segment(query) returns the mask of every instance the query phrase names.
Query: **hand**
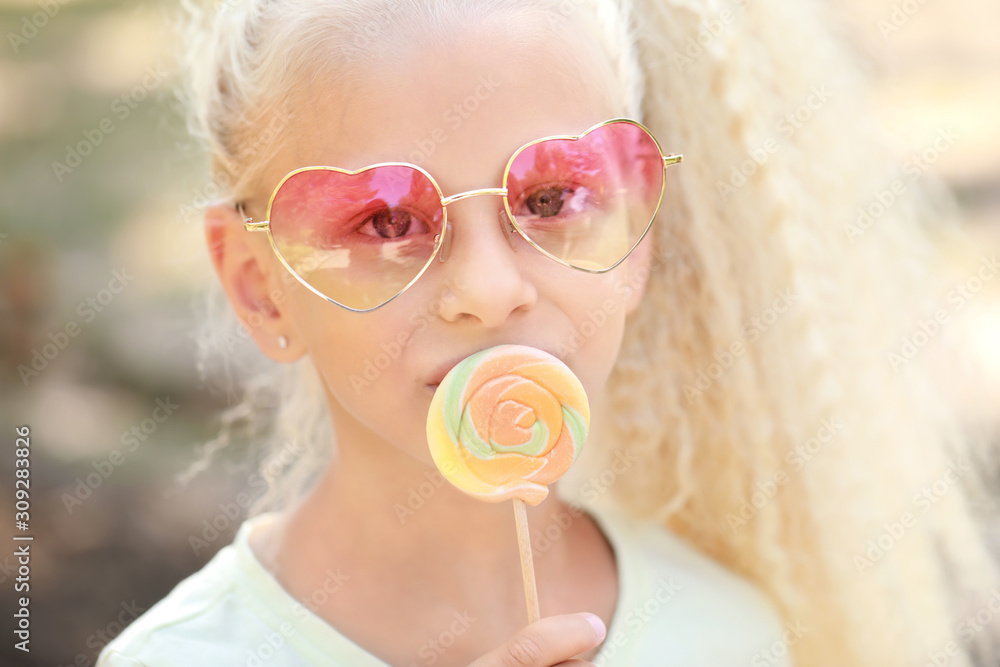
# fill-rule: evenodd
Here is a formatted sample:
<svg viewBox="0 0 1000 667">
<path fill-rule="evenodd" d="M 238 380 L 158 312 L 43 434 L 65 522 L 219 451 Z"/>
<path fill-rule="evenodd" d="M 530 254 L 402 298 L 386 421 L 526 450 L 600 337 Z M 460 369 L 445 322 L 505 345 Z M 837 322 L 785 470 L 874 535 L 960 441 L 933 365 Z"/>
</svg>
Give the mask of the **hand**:
<svg viewBox="0 0 1000 667">
<path fill-rule="evenodd" d="M 571 658 L 598 646 L 607 634 L 603 621 L 595 615 L 587 613 L 578 613 L 543 618 L 527 626 L 502 645 L 473 662 L 469 667 L 577 667 L 594 667 L 592 663 Z"/>
</svg>

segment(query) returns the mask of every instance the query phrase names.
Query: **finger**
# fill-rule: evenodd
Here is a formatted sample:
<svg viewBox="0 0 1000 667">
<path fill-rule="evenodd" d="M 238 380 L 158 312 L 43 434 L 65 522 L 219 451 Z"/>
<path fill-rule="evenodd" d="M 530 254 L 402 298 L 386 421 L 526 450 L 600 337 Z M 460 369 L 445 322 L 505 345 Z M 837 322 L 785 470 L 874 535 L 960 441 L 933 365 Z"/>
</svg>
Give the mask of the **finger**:
<svg viewBox="0 0 1000 667">
<path fill-rule="evenodd" d="M 473 663 L 470 667 L 548 667 L 571 659 L 575 656 L 596 646 L 602 641 L 606 632 L 602 620 L 593 614 L 583 613 L 546 617 L 526 627 L 505 643 Z"/>
</svg>

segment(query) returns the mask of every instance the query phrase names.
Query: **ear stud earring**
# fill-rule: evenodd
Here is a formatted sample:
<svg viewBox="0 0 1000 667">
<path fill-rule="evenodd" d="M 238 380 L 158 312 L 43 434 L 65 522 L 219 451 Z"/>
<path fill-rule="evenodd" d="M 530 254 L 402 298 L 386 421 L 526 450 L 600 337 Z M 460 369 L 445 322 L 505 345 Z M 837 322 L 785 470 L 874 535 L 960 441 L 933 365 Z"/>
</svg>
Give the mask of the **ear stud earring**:
<svg viewBox="0 0 1000 667">
<path fill-rule="evenodd" d="M 281 349 L 287 349 L 289 344 L 288 339 L 283 335 L 279 335 L 277 339 L 278 344 Z"/>
</svg>

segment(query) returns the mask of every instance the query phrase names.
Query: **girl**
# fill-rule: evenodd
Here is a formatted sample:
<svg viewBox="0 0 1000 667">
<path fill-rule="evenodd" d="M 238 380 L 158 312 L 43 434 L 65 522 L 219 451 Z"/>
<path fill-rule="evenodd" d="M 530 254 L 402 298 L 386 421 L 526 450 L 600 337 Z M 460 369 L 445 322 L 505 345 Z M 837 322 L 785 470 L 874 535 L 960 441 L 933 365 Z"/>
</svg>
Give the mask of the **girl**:
<svg viewBox="0 0 1000 667">
<path fill-rule="evenodd" d="M 902 189 L 864 114 L 859 89 L 813 3 L 658 0 L 242 0 L 225 4 L 190 48 L 193 116 L 211 154 L 213 175 L 231 194 L 205 210 L 209 252 L 229 305 L 271 364 L 247 378 L 247 399 L 227 420 L 254 419 L 277 399 L 271 456 L 296 459 L 266 493 L 234 542 L 105 648 L 100 665 L 579 665 L 969 665 L 991 659 L 993 628 L 976 613 L 988 609 L 997 574 L 971 507 L 984 498 L 971 443 L 914 355 L 894 363 L 896 341 L 936 297 L 929 237 L 916 223 L 937 218 L 940 203 L 909 184 Z M 552 352 L 574 369 L 590 395 L 595 417 L 584 456 L 545 500 L 528 511 L 543 620 L 526 626 L 510 506 L 473 500 L 442 481 L 428 455 L 424 424 L 433 391 L 449 368 L 471 353 L 502 343 L 526 344 Z M 855 212 L 890 191 L 877 216 Z"/>
</svg>

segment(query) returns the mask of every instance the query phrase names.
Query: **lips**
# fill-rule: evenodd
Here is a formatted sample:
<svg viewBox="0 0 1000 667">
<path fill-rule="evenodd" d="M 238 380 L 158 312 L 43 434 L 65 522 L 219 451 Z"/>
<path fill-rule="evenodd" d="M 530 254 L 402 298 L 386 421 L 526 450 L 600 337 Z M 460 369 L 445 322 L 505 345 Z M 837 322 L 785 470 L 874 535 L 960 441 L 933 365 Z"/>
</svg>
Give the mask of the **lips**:
<svg viewBox="0 0 1000 667">
<path fill-rule="evenodd" d="M 463 360 L 475 353 L 508 342 L 504 342 L 487 345 L 471 350 L 467 353 L 450 359 L 437 366 L 429 376 L 425 386 L 435 390 L 450 370 Z M 534 345 L 527 343 L 512 343 L 510 344 L 528 345 L 547 352 L 565 362 L 562 358 L 553 351 L 545 347 Z"/>
<path fill-rule="evenodd" d="M 472 351 L 465 355 L 453 358 L 437 366 L 430 376 L 427 382 L 427 386 L 435 389 L 441 383 L 448 372 L 464 359 L 478 351 L 478 349 Z"/>
</svg>

